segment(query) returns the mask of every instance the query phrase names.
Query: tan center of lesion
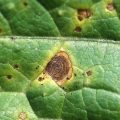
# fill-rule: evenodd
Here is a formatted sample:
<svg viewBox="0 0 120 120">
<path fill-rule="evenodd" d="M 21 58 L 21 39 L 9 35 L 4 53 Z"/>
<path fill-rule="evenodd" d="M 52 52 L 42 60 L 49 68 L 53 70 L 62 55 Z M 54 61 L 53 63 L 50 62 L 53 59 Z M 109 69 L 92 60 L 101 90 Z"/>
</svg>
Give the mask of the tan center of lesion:
<svg viewBox="0 0 120 120">
<path fill-rule="evenodd" d="M 0 33 L 2 33 L 2 29 L 0 27 Z"/>
</svg>

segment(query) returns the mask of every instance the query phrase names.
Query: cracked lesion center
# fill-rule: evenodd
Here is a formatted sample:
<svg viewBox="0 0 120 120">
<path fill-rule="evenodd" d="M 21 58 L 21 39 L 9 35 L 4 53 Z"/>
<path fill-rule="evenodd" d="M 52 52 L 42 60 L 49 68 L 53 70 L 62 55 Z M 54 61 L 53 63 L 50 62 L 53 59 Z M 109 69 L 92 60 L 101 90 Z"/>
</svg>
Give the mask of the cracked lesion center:
<svg viewBox="0 0 120 120">
<path fill-rule="evenodd" d="M 70 59 L 67 53 L 63 51 L 59 52 L 51 59 L 51 60 L 47 65 L 45 69 L 45 72 L 51 76 L 53 80 L 57 81 L 68 80 L 71 78 L 72 72 L 72 67 Z"/>
</svg>

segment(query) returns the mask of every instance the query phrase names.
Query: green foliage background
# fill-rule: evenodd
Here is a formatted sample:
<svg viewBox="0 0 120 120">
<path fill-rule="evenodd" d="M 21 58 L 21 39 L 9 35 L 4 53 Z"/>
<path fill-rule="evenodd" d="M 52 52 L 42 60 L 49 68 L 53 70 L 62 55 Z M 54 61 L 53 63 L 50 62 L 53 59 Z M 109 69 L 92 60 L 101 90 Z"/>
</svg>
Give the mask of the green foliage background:
<svg viewBox="0 0 120 120">
<path fill-rule="evenodd" d="M 55 119 L 72 120 L 120 120 L 120 44 L 119 42 L 120 38 L 120 0 L 0 0 L 0 72 L 0 120 L 51 120 Z M 50 78 L 40 81 L 38 79 L 49 61 L 61 50 L 61 48 L 69 54 L 72 64 L 73 69 L 72 78 L 60 86 L 55 81 Z M 87 75 L 87 71 L 92 71 L 91 76 Z M 14 37 L 16 36 L 22 36 L 20 37 Z"/>
</svg>

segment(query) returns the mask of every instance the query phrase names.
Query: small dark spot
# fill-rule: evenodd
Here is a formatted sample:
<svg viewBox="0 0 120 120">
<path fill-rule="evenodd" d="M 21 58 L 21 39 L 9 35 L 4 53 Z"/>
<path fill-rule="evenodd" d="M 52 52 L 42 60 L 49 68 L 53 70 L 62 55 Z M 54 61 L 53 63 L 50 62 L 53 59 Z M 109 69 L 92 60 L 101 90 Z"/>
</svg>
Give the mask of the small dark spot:
<svg viewBox="0 0 120 120">
<path fill-rule="evenodd" d="M 19 65 L 18 64 L 14 64 L 13 66 L 15 69 L 19 69 Z"/>
<path fill-rule="evenodd" d="M 92 75 L 92 71 L 90 70 L 86 72 L 87 76 L 91 76 Z"/>
<path fill-rule="evenodd" d="M 28 3 L 24 1 L 23 4 L 25 6 L 29 5 L 28 4 Z"/>
<path fill-rule="evenodd" d="M 61 88 L 66 89 L 64 87 Z"/>
<path fill-rule="evenodd" d="M 69 80 L 71 78 L 67 77 L 66 79 Z"/>
<path fill-rule="evenodd" d="M 88 9 L 78 9 L 77 14 L 78 12 L 78 19 L 81 21 L 86 18 L 88 18 L 92 15 L 90 10 Z"/>
<path fill-rule="evenodd" d="M 74 30 L 76 32 L 81 32 L 82 28 L 81 30 L 81 27 L 77 26 Z"/>
<path fill-rule="evenodd" d="M 66 87 L 62 87 L 63 90 L 67 90 L 67 88 Z"/>
<path fill-rule="evenodd" d="M 39 68 L 39 64 L 36 68 L 37 70 Z"/>
<path fill-rule="evenodd" d="M 107 8 L 109 11 L 113 11 L 114 9 L 114 4 L 113 3 L 109 3 L 107 6 Z"/>
<path fill-rule="evenodd" d="M 74 74 L 75 78 L 77 75 L 75 72 Z"/>
<path fill-rule="evenodd" d="M 12 79 L 12 75 L 7 75 L 8 80 L 9 79 Z"/>
<path fill-rule="evenodd" d="M 38 79 L 39 81 L 43 81 L 45 79 L 43 77 L 39 77 Z"/>
</svg>

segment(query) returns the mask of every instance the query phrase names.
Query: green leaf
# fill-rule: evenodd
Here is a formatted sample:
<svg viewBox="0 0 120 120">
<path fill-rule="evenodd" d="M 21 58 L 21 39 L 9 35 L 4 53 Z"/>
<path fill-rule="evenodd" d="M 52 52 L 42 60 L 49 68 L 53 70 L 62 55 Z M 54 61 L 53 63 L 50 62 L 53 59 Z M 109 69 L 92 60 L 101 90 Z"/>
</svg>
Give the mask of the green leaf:
<svg viewBox="0 0 120 120">
<path fill-rule="evenodd" d="M 120 52 L 119 42 L 112 41 L 108 40 L 99 39 L 71 38 L 43 38 L 11 37 L 4 38 L 0 38 L 0 91 L 4 91 L 3 94 L 13 94 L 15 93 L 7 93 L 9 92 L 20 92 L 25 93 L 32 109 L 39 119 L 48 119 L 81 120 L 112 120 L 119 120 L 120 116 L 120 79 L 119 75 L 120 71 L 119 67 L 120 65 L 120 57 L 119 50 Z M 65 72 L 68 68 L 65 67 L 69 65 L 64 58 L 66 54 L 69 55 L 65 58 L 71 63 L 69 69 L 73 71 L 69 73 L 69 75 Z M 59 79 L 52 76 L 56 76 L 62 75 L 60 71 L 64 71 L 62 73 L 66 77 Z M 19 97 L 19 96 L 14 98 L 19 101 L 23 97 Z M 20 109 L 24 103 L 20 102 Z M 1 104 L 6 107 L 5 101 Z M 59 54 L 59 59 L 56 58 Z M 11 107 L 8 109 L 12 109 Z"/>
<path fill-rule="evenodd" d="M 5 92 L 1 92 L 0 95 L 0 119 L 3 120 L 38 120 L 36 116 L 32 110 L 27 99 L 25 95 L 21 93 L 15 93 Z"/>
</svg>

